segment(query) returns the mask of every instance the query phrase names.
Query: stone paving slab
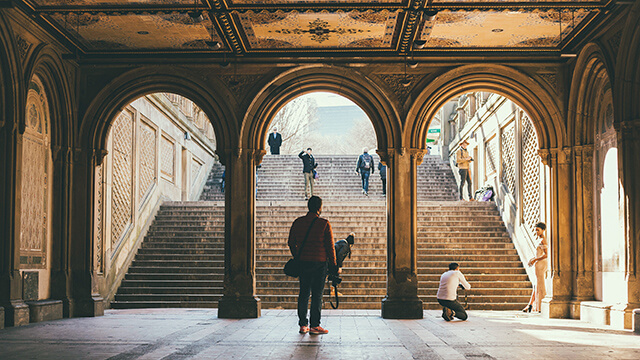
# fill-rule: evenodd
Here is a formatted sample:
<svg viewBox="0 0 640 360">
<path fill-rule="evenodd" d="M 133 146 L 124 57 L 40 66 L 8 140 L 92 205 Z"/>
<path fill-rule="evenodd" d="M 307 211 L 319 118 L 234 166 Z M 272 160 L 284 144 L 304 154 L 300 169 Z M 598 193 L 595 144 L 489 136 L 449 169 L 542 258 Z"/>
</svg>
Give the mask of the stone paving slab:
<svg viewBox="0 0 640 360">
<path fill-rule="evenodd" d="M 618 331 L 603 327 L 596 327 L 576 320 L 546 319 L 536 315 L 505 311 L 470 311 L 469 321 L 446 322 L 440 317 L 441 311 L 424 311 L 424 320 L 389 320 L 380 318 L 380 310 L 323 310 L 322 325 L 331 331 L 326 336 L 298 335 L 297 318 L 294 310 L 263 310 L 262 318 L 240 320 L 218 319 L 216 309 L 138 309 L 133 310 L 107 310 L 104 317 L 65 319 L 0 330 L 0 359 L 218 359 L 461 359 L 640 359 L 640 336 L 628 331 Z"/>
</svg>

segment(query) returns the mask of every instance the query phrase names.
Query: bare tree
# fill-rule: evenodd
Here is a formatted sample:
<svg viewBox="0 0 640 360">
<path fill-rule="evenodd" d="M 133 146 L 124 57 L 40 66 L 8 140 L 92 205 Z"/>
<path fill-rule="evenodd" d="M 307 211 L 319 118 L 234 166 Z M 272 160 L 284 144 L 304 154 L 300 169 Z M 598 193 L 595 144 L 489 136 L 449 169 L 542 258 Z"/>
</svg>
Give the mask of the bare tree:
<svg viewBox="0 0 640 360">
<path fill-rule="evenodd" d="M 277 128 L 278 132 L 282 134 L 283 142 L 281 148 L 281 154 L 297 154 L 304 147 L 309 147 L 308 142 L 308 135 L 313 132 L 316 127 L 317 121 L 317 104 L 315 99 L 306 96 L 302 96 L 295 99 L 287 104 L 277 113 L 272 122 L 271 128 Z"/>
</svg>

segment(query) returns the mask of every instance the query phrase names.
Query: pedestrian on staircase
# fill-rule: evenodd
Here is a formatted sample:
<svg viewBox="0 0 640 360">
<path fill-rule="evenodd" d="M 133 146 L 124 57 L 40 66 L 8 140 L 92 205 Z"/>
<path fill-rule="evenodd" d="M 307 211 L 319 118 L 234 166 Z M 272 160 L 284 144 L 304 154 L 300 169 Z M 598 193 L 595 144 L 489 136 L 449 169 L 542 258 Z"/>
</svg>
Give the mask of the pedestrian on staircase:
<svg viewBox="0 0 640 360">
<path fill-rule="evenodd" d="M 319 217 L 322 211 L 322 198 L 313 195 L 308 201 L 308 213 L 304 216 L 297 218 L 293 223 L 290 230 L 288 241 L 288 245 L 292 255 L 300 260 L 301 270 L 299 278 L 300 284 L 297 309 L 299 320 L 299 330 L 301 334 L 309 333 L 313 335 L 327 334 L 329 331 L 320 326 L 323 293 L 328 269 L 335 271 L 337 266 L 334 240 L 331 226 L 328 220 Z M 310 323 L 307 317 L 307 308 L 311 292 Z"/>
<path fill-rule="evenodd" d="M 464 308 L 457 300 L 457 289 L 460 284 L 465 290 L 472 288 L 459 269 L 459 264 L 454 262 L 449 264 L 449 270 L 441 275 L 437 297 L 438 303 L 443 306 L 443 310 L 442 317 L 447 321 L 452 321 L 454 316 L 462 320 L 466 320 L 468 316 Z"/>
<path fill-rule="evenodd" d="M 368 148 L 364 146 L 363 153 L 358 158 L 356 170 L 360 175 L 362 179 L 362 191 L 364 195 L 368 196 L 369 178 L 370 174 L 373 174 L 374 170 L 374 160 L 372 156 L 368 152 Z"/>
<path fill-rule="evenodd" d="M 271 154 L 274 155 L 279 155 L 280 153 L 280 147 L 282 143 L 282 139 L 281 134 L 277 132 L 277 128 L 274 127 L 272 132 L 268 137 L 268 143 L 270 147 Z"/>
<path fill-rule="evenodd" d="M 342 269 L 344 261 L 347 257 L 351 258 L 351 248 L 354 244 L 355 233 L 351 232 L 346 239 L 340 240 L 335 243 L 335 248 L 337 268 L 337 273 L 342 275 Z M 331 286 L 331 296 L 335 296 L 335 289 Z M 338 294 L 339 296 L 343 296 L 339 291 Z"/>
<path fill-rule="evenodd" d="M 460 200 L 463 200 L 463 190 L 466 181 L 468 184 L 468 189 L 469 201 L 474 201 L 475 199 L 472 194 L 472 182 L 470 176 L 470 164 L 473 160 L 466 149 L 469 143 L 464 139 L 460 144 L 460 149 L 456 153 L 456 164 L 459 169 L 460 179 Z"/>
<path fill-rule="evenodd" d="M 300 152 L 298 156 L 302 159 L 303 163 L 303 173 L 305 181 L 305 200 L 307 200 L 314 195 L 314 181 L 315 183 L 314 174 L 314 169 L 318 166 L 312 154 L 312 148 L 308 148 Z"/>
<path fill-rule="evenodd" d="M 386 196 L 386 173 L 387 167 L 383 164 L 381 162 L 378 164 L 378 168 L 382 184 L 382 192 L 383 196 Z"/>
</svg>

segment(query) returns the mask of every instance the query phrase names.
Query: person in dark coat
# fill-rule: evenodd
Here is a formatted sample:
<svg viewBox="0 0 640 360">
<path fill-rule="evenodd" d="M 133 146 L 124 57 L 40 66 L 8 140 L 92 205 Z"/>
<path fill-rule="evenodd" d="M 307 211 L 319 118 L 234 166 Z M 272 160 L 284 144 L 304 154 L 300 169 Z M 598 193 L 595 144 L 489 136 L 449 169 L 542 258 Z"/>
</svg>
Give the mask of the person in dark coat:
<svg viewBox="0 0 640 360">
<path fill-rule="evenodd" d="M 368 196 L 369 178 L 370 174 L 373 174 L 374 170 L 374 160 L 372 156 L 368 152 L 368 147 L 363 148 L 363 153 L 358 158 L 356 169 L 356 172 L 360 174 L 362 181 L 362 190 L 363 194 Z"/>
<path fill-rule="evenodd" d="M 271 154 L 274 155 L 279 155 L 280 153 L 280 147 L 282 143 L 282 139 L 281 134 L 277 132 L 277 128 L 273 128 L 273 132 L 268 136 L 268 145 L 270 146 Z"/>
<path fill-rule="evenodd" d="M 298 156 L 302 159 L 303 163 L 303 173 L 305 181 L 305 201 L 314 195 L 314 171 L 317 166 L 315 159 L 312 154 L 312 148 L 308 148 L 300 152 Z"/>
<path fill-rule="evenodd" d="M 378 168 L 380 176 L 382 183 L 382 193 L 385 197 L 386 195 L 386 166 L 384 165 L 380 162 L 379 164 L 378 162 Z"/>
<path fill-rule="evenodd" d="M 355 234 L 353 232 L 348 235 L 346 239 L 340 240 L 335 243 L 335 248 L 337 269 L 337 273 L 341 275 L 344 261 L 347 257 L 351 258 L 351 247 L 354 243 L 354 238 Z M 335 296 L 335 291 L 333 287 L 331 287 L 331 296 Z M 343 296 L 339 291 L 338 296 Z"/>
</svg>

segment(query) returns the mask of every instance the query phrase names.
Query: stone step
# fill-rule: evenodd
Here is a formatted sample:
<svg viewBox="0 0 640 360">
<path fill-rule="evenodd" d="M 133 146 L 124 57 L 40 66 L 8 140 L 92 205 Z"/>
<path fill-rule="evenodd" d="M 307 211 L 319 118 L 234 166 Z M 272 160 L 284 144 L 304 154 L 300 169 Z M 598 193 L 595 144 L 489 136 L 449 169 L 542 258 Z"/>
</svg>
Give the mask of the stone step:
<svg viewBox="0 0 640 360">
<path fill-rule="evenodd" d="M 125 278 L 121 283 L 121 287 L 130 288 L 171 288 L 175 287 L 194 288 L 222 288 L 223 282 L 221 280 L 201 280 L 191 279 L 190 281 L 186 281 L 183 279 L 129 279 Z"/>
<path fill-rule="evenodd" d="M 130 272 L 125 275 L 125 280 L 140 281 L 180 281 L 184 282 L 189 281 L 222 281 L 224 276 L 223 271 L 205 273 L 198 269 L 198 271 L 193 273 L 188 273 L 180 272 L 182 273 L 172 272 L 161 273 L 151 272 L 146 272 L 134 273 Z"/>
<path fill-rule="evenodd" d="M 155 301 L 115 301 L 111 302 L 111 307 L 115 309 L 130 309 L 153 308 L 217 308 L 219 298 L 208 301 Z"/>
<path fill-rule="evenodd" d="M 461 268 L 465 275 L 465 277 L 469 274 L 492 274 L 490 275 L 499 274 L 526 274 L 525 269 L 521 266 L 482 266 L 484 267 L 474 266 L 464 266 L 464 264 L 460 264 Z M 448 266 L 449 262 L 441 262 L 434 268 L 432 263 L 431 266 L 418 266 L 417 273 L 420 274 L 442 274 L 444 269 Z M 472 265 L 478 265 L 476 264 L 469 264 Z"/>
<path fill-rule="evenodd" d="M 224 269 L 222 265 L 218 266 L 201 267 L 187 266 L 169 266 L 166 264 L 154 264 L 158 266 L 142 266 L 139 264 L 133 265 L 128 268 L 128 274 L 152 274 L 156 273 L 158 274 L 162 273 L 167 274 L 214 274 L 223 273 Z"/>
<path fill-rule="evenodd" d="M 138 264 L 142 264 L 142 261 L 165 261 L 170 264 L 172 262 L 181 262 L 181 263 L 197 261 L 199 262 L 203 261 L 207 261 L 224 262 L 224 252 L 219 252 L 216 254 L 205 254 L 187 253 L 183 254 L 169 253 L 162 254 L 152 253 L 151 254 L 138 252 L 134 265 Z"/>
<path fill-rule="evenodd" d="M 158 267 L 160 266 L 172 268 L 215 268 L 223 265 L 225 261 L 221 260 L 190 260 L 188 263 L 183 260 L 145 260 L 136 258 L 132 264 L 132 268 Z"/>
<path fill-rule="evenodd" d="M 189 296 L 208 295 L 219 295 L 223 293 L 223 287 L 221 282 L 215 286 L 198 287 L 192 286 L 182 286 L 160 287 L 143 287 L 123 285 L 118 289 L 118 295 L 120 295 L 120 300 L 127 296 L 140 295 L 140 296 L 147 295 L 157 296 L 166 295 L 184 294 Z"/>
</svg>

